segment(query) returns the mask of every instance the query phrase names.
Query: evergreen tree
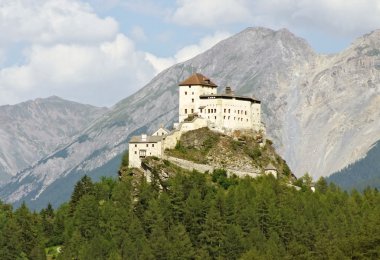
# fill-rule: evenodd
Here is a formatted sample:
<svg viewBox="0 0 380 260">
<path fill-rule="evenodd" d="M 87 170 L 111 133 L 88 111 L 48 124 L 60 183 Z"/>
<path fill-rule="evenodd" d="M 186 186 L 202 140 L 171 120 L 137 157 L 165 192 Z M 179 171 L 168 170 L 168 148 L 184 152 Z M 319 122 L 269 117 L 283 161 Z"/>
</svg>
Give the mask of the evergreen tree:
<svg viewBox="0 0 380 260">
<path fill-rule="evenodd" d="M 184 226 L 180 224 L 179 225 L 173 226 L 169 233 L 169 243 L 170 249 L 168 257 L 168 259 L 193 259 L 195 255 L 195 251 L 188 235 Z"/>
<path fill-rule="evenodd" d="M 193 244 L 198 246 L 201 243 L 198 239 L 200 234 L 202 230 L 202 226 L 204 222 L 205 216 L 206 215 L 201 197 L 197 189 L 193 189 L 191 192 L 184 205 L 184 217 L 183 222 L 187 230 L 189 230 L 189 236 Z"/>
<path fill-rule="evenodd" d="M 223 256 L 227 259 L 238 259 L 244 250 L 243 233 L 243 232 L 239 226 L 232 224 L 228 225 L 227 226 L 225 232 L 225 236 L 223 244 Z"/>
<path fill-rule="evenodd" d="M 213 258 L 217 258 L 222 255 L 222 251 L 223 243 L 225 239 L 225 233 L 224 235 L 225 228 L 225 224 L 221 216 L 219 211 L 214 204 L 212 205 L 206 217 L 205 222 L 203 226 L 203 230 L 200 235 L 201 244 L 204 249 L 208 251 L 209 255 Z"/>
<path fill-rule="evenodd" d="M 10 216 L 0 231 L 0 253 L 1 259 L 7 260 L 11 260 L 18 259 L 23 251 L 22 250 L 21 230 L 20 229 L 17 222 L 13 216 Z"/>
<path fill-rule="evenodd" d="M 92 182 L 91 178 L 86 175 L 84 175 L 81 179 L 81 180 L 76 183 L 73 193 L 72 193 L 70 202 L 71 212 L 74 212 L 77 204 L 81 198 L 83 196 L 86 194 L 90 194 L 94 192 L 94 186 Z"/>
<path fill-rule="evenodd" d="M 18 225 L 20 229 L 20 239 L 21 249 L 29 259 L 32 255 L 32 250 L 34 256 L 39 256 L 35 259 L 45 259 L 43 243 L 43 238 L 42 231 L 41 222 L 38 215 L 30 213 L 29 209 L 27 208 L 25 203 L 21 203 L 23 204 L 15 212 L 15 218 Z"/>
<path fill-rule="evenodd" d="M 96 200 L 94 195 L 84 195 L 80 200 L 77 205 L 74 217 L 74 225 L 76 229 L 80 232 L 81 237 L 87 240 L 92 239 L 99 231 L 99 225 L 98 221 L 99 217 L 99 204 Z"/>
</svg>

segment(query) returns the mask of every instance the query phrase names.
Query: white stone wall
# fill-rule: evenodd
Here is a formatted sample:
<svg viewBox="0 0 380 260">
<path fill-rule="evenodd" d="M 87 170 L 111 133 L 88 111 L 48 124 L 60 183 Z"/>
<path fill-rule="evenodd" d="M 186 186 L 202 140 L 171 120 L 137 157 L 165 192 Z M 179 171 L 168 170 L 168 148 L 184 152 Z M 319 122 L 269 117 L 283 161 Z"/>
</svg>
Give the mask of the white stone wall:
<svg viewBox="0 0 380 260">
<path fill-rule="evenodd" d="M 168 133 L 164 128 L 160 127 L 157 131 L 152 134 L 152 136 L 162 136 L 168 134 Z"/>
<path fill-rule="evenodd" d="M 213 98 L 211 97 L 207 99 L 200 99 L 200 105 L 206 107 L 200 112 L 200 116 L 210 121 L 214 128 L 222 130 L 252 129 L 259 130 L 261 125 L 261 108 L 260 104 L 253 103 L 248 100 L 236 100 L 235 98 L 231 99 Z"/>
<path fill-rule="evenodd" d="M 179 123 L 183 122 L 185 118 L 187 118 L 189 114 L 196 113 L 200 112 L 199 111 L 200 101 L 199 96 L 202 95 L 207 95 L 216 94 L 216 88 L 214 87 L 203 86 L 197 85 L 194 85 L 190 86 L 179 86 Z"/>
<path fill-rule="evenodd" d="M 145 152 L 145 156 L 155 156 L 161 158 L 163 153 L 161 140 L 160 142 L 154 143 L 129 143 L 129 167 L 141 168 L 141 159 L 140 157 L 144 150 Z"/>
</svg>

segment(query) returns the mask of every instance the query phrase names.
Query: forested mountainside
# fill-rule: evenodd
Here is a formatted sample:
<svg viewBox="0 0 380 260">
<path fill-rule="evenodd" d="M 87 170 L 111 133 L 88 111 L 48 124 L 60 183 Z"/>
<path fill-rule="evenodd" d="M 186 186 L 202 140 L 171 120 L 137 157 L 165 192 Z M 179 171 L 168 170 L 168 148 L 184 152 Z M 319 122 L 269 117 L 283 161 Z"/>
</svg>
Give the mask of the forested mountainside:
<svg viewBox="0 0 380 260">
<path fill-rule="evenodd" d="M 368 187 L 372 187 L 380 189 L 380 141 L 378 141 L 368 152 L 365 157 L 350 165 L 340 171 L 329 176 L 327 180 L 335 183 L 344 189 L 349 190 L 356 189 L 361 191 Z"/>
<path fill-rule="evenodd" d="M 0 202 L 0 255 L 2 260 L 25 259 L 46 259 L 46 253 L 50 259 L 316 259 L 378 259 L 380 255 L 379 245 L 380 237 L 380 194 L 377 190 L 367 189 L 363 194 L 356 192 L 351 194 L 344 192 L 333 184 L 328 185 L 323 178 L 316 183 L 316 192 L 311 192 L 309 178 L 299 180 L 300 190 L 288 186 L 279 179 L 267 176 L 254 179 L 247 177 L 242 179 L 234 177 L 228 178 L 223 170 L 216 170 L 210 175 L 178 169 L 176 174 L 159 183 L 154 178 L 151 183 L 147 183 L 145 177 L 122 175 L 120 181 L 104 177 L 100 182 L 94 183 L 86 175 L 77 183 L 69 201 L 54 211 L 50 205 L 37 213 L 31 212 L 25 204 L 15 210 L 9 205 Z"/>
</svg>

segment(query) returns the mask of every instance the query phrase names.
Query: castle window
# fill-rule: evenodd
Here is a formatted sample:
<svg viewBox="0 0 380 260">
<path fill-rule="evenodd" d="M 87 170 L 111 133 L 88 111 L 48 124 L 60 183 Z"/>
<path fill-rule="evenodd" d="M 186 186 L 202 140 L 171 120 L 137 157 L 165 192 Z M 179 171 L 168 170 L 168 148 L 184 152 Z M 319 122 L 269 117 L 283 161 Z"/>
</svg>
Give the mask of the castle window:
<svg viewBox="0 0 380 260">
<path fill-rule="evenodd" d="M 185 95 L 187 95 L 187 91 L 185 91 Z"/>
<path fill-rule="evenodd" d="M 226 113 L 226 109 L 224 109 L 224 113 Z"/>
<path fill-rule="evenodd" d="M 228 116 L 228 119 L 230 119 L 230 116 Z"/>
<path fill-rule="evenodd" d="M 194 113 L 194 109 L 191 109 L 191 113 Z"/>
<path fill-rule="evenodd" d="M 240 114 L 240 110 L 238 110 L 238 114 Z"/>
<path fill-rule="evenodd" d="M 191 85 L 189 87 L 191 90 Z"/>
<path fill-rule="evenodd" d="M 248 118 L 246 121 L 248 122 Z"/>
<path fill-rule="evenodd" d="M 214 109 L 214 113 L 216 113 L 216 109 Z"/>
<path fill-rule="evenodd" d="M 185 109 L 185 114 L 187 114 L 187 109 Z"/>
<path fill-rule="evenodd" d="M 227 117 L 225 116 L 222 118 L 225 119 Z"/>
<path fill-rule="evenodd" d="M 194 99 L 192 99 L 192 103 L 194 103 Z"/>
<path fill-rule="evenodd" d="M 194 92 L 192 92 L 192 95 L 194 95 Z"/>
<path fill-rule="evenodd" d="M 152 144 L 152 147 L 154 147 L 154 144 Z"/>
<path fill-rule="evenodd" d="M 245 115 L 247 115 L 247 111 L 245 111 Z"/>
<path fill-rule="evenodd" d="M 210 109 L 208 109 L 208 113 L 210 113 Z"/>
<path fill-rule="evenodd" d="M 228 113 L 230 113 L 230 109 L 228 109 Z"/>
<path fill-rule="evenodd" d="M 149 144 L 146 144 L 146 147 L 149 147 Z"/>
<path fill-rule="evenodd" d="M 216 121 L 216 117 L 215 115 L 215 119 Z"/>
<path fill-rule="evenodd" d="M 135 144 L 135 147 L 137 147 L 137 144 Z"/>
<path fill-rule="evenodd" d="M 137 151 L 133 152 L 136 154 L 137 154 Z"/>
<path fill-rule="evenodd" d="M 141 158 L 145 158 L 146 156 L 146 150 L 139 150 L 139 157 Z"/>
</svg>

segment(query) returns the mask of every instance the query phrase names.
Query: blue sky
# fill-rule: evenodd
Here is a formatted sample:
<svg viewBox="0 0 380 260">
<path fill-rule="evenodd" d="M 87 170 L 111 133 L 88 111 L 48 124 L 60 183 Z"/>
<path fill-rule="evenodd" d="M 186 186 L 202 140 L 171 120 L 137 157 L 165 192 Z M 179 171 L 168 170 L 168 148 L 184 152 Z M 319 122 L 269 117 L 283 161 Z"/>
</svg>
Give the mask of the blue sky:
<svg viewBox="0 0 380 260">
<path fill-rule="evenodd" d="M 0 0 L 0 105 L 13 104 L 34 98 L 55 95 L 75 101 L 101 106 L 111 106 L 121 99 L 137 91 L 162 70 L 176 63 L 184 61 L 208 49 L 218 42 L 248 27 L 261 26 L 275 29 L 286 28 L 298 36 L 305 38 L 318 53 L 334 53 L 346 48 L 357 37 L 376 29 L 380 29 L 380 0 L 205 0 L 166 0 L 162 1 L 146 0 L 33 0 Z"/>
</svg>

